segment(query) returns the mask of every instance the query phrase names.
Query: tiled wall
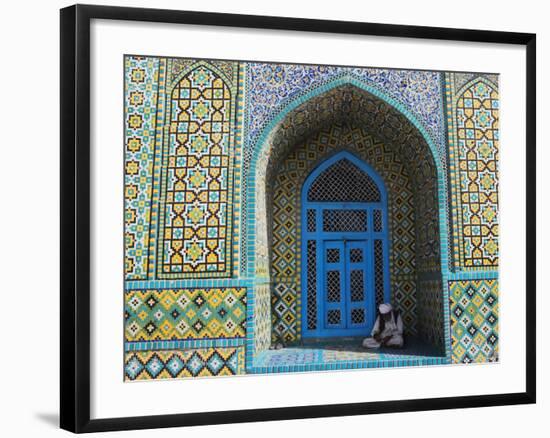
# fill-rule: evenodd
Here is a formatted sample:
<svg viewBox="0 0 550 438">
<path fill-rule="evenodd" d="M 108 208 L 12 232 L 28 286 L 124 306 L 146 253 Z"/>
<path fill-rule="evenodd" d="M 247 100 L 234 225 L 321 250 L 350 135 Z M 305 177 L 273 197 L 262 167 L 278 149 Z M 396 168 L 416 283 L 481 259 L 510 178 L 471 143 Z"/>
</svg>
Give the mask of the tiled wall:
<svg viewBox="0 0 550 438">
<path fill-rule="evenodd" d="M 463 73 L 445 73 L 445 99 L 447 112 L 450 195 L 450 207 L 452 226 L 452 250 L 450 284 L 450 307 L 452 350 L 452 360 L 456 363 L 498 361 L 498 288 L 499 239 L 498 188 L 499 133 L 499 108 L 498 77 L 494 75 L 479 75 Z"/>
<path fill-rule="evenodd" d="M 497 361 L 499 352 L 498 345 L 499 336 L 498 331 L 499 305 L 498 279 L 488 280 L 459 280 L 450 282 L 450 301 L 451 313 L 453 362 L 458 363 Z"/>
<path fill-rule="evenodd" d="M 129 56 L 125 60 L 125 240 L 126 275 L 125 298 L 125 375 L 128 380 L 169 378 L 191 376 L 236 374 L 244 373 L 248 282 L 233 275 L 239 261 L 234 240 L 238 239 L 238 219 L 239 214 L 242 106 L 237 103 L 242 98 L 243 74 L 237 62 L 205 61 Z"/>
<path fill-rule="evenodd" d="M 129 380 L 244 373 L 257 354 L 267 350 L 273 340 L 295 341 L 300 339 L 300 204 L 295 195 L 311 167 L 338 148 L 350 148 L 378 170 L 390 188 L 392 298 L 403 314 L 409 334 L 417 334 L 442 348 L 453 362 L 492 361 L 498 357 L 498 88 L 497 77 L 487 75 L 291 65 L 127 56 L 124 69 L 125 87 L 125 377 Z M 293 210 L 284 214 L 282 204 L 291 205 Z"/>
</svg>

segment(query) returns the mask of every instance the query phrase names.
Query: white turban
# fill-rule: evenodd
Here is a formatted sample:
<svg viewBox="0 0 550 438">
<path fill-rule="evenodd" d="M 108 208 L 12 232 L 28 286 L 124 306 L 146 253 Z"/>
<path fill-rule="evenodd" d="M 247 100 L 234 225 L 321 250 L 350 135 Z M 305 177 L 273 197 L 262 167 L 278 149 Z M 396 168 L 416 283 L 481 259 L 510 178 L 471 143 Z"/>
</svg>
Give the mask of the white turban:
<svg viewBox="0 0 550 438">
<path fill-rule="evenodd" d="M 379 310 L 381 314 L 386 314 L 392 311 L 392 307 L 391 304 L 387 303 L 384 303 L 379 305 Z"/>
</svg>

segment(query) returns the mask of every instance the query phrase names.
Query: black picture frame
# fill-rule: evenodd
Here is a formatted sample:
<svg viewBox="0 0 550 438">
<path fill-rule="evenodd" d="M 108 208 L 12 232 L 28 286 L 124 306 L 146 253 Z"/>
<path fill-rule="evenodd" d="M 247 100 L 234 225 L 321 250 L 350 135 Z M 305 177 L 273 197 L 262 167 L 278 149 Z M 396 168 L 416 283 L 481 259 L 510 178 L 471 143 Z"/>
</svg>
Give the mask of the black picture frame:
<svg viewBox="0 0 550 438">
<path fill-rule="evenodd" d="M 60 78 L 61 100 L 61 269 L 60 308 L 61 314 L 60 427 L 76 433 L 275 420 L 464 408 L 536 403 L 536 147 L 536 34 L 351 22 L 136 8 L 76 5 L 61 10 L 60 48 L 61 52 Z M 515 44 L 526 47 L 526 122 L 527 174 L 526 281 L 526 391 L 515 393 L 327 405 L 147 416 L 123 418 L 90 419 L 90 212 L 90 24 L 93 19 L 121 20 L 299 31 L 454 41 Z"/>
</svg>

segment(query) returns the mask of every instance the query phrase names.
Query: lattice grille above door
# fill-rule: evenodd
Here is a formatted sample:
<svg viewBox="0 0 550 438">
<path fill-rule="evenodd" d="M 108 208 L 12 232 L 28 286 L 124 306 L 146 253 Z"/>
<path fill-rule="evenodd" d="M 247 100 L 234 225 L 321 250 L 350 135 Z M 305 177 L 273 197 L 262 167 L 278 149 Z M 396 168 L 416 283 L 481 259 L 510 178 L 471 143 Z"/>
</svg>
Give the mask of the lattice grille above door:
<svg viewBox="0 0 550 438">
<path fill-rule="evenodd" d="M 380 191 L 375 181 L 366 173 L 357 166 L 347 159 L 341 159 L 326 169 L 318 176 L 309 189 L 307 200 L 310 202 L 380 202 L 381 198 Z"/>
</svg>

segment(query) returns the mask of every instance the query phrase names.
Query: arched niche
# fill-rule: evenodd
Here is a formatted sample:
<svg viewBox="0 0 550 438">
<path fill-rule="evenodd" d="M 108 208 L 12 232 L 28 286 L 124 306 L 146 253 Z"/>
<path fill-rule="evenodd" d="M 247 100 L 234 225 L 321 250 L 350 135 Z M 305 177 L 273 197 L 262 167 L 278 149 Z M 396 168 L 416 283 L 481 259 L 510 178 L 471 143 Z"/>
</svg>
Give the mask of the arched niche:
<svg viewBox="0 0 550 438">
<path fill-rule="evenodd" d="M 447 220 L 445 202 L 438 194 L 439 187 L 444 187 L 444 173 L 439 163 L 437 150 L 421 126 L 412 116 L 397 108 L 397 104 L 383 97 L 363 84 L 350 80 L 323 87 L 288 105 L 266 129 L 252 159 L 251 170 L 255 175 L 255 184 L 249 187 L 248 217 L 253 219 L 253 248 L 248 247 L 251 254 L 249 272 L 254 276 L 256 285 L 252 296 L 254 321 L 251 325 L 252 333 L 248 336 L 254 341 L 254 350 L 258 352 L 268 348 L 271 343 L 271 321 L 266 325 L 264 319 L 272 314 L 264 309 L 271 304 L 271 239 L 273 194 L 272 183 L 281 162 L 294 148 L 324 128 L 337 124 L 360 126 L 392 148 L 406 166 L 414 194 L 416 253 L 417 260 L 416 279 L 418 294 L 418 335 L 427 342 L 448 350 L 446 314 L 443 309 L 446 294 L 444 277 L 446 270 L 442 268 L 442 259 L 446 259 L 446 245 L 442 245 L 440 235 L 446 235 Z"/>
</svg>

